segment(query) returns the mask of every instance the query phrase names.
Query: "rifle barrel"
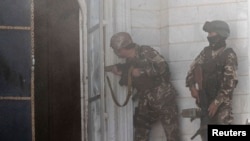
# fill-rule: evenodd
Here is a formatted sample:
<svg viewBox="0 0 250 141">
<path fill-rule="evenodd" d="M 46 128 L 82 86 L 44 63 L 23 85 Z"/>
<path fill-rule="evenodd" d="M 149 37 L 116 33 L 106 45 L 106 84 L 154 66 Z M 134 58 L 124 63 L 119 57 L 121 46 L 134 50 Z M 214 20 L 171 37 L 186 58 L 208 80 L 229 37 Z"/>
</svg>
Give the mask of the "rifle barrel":
<svg viewBox="0 0 250 141">
<path fill-rule="evenodd" d="M 113 68 L 114 65 L 109 65 L 111 66 L 105 66 L 104 71 L 107 72 L 111 72 Z"/>
</svg>

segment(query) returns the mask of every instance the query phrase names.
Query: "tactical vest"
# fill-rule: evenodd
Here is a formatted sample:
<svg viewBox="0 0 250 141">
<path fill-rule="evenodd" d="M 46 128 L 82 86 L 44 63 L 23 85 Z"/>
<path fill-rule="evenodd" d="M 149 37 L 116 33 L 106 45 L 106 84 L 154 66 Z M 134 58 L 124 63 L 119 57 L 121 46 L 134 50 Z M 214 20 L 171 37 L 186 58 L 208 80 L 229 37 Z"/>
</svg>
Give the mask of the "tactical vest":
<svg viewBox="0 0 250 141">
<path fill-rule="evenodd" d="M 222 82 L 224 71 L 224 67 L 226 63 L 226 58 L 230 52 L 235 54 L 232 48 L 226 48 L 220 52 L 219 51 L 218 55 L 213 58 L 212 55 L 212 50 L 210 47 L 206 47 L 205 50 L 205 57 L 203 65 L 202 63 L 203 77 L 203 87 L 206 92 L 209 99 L 212 100 L 217 96 L 218 92 L 219 89 Z"/>
</svg>

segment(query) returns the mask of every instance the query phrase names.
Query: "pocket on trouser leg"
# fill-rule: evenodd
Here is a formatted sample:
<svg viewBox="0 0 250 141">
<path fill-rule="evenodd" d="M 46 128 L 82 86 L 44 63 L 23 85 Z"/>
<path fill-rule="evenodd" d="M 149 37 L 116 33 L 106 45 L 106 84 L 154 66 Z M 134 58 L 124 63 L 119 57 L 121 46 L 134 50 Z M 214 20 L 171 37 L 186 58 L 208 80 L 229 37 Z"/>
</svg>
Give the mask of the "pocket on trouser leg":
<svg viewBox="0 0 250 141">
<path fill-rule="evenodd" d="M 178 110 L 176 105 L 172 105 L 174 106 L 171 106 L 164 111 L 164 113 L 161 118 L 161 122 L 164 129 L 165 133 L 166 136 L 168 141 L 179 141 L 180 139 L 179 122 L 178 114 Z"/>
</svg>

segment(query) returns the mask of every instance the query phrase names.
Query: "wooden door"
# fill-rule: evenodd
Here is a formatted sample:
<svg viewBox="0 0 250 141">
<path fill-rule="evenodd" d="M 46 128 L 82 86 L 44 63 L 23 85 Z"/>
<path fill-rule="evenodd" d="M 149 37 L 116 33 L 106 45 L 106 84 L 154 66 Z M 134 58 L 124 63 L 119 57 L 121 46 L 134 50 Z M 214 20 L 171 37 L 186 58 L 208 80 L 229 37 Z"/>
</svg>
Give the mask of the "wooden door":
<svg viewBox="0 0 250 141">
<path fill-rule="evenodd" d="M 81 114 L 80 91 L 80 85 L 79 42 L 79 9 L 77 0 L 35 0 L 35 75 L 35 106 L 36 116 L 35 120 L 36 138 L 37 141 L 81 141 Z"/>
</svg>

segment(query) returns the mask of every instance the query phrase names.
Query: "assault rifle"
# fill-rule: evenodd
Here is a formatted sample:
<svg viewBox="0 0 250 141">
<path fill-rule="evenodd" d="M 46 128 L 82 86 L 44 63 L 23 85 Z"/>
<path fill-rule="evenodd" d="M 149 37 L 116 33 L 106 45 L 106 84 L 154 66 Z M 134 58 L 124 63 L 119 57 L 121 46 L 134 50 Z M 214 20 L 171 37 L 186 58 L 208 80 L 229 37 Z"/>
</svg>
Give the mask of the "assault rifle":
<svg viewBox="0 0 250 141">
<path fill-rule="evenodd" d="M 132 66 L 128 63 L 126 63 L 122 64 L 120 63 L 118 64 L 107 66 L 106 65 L 104 69 L 106 73 L 107 72 L 111 72 L 113 68 L 114 67 L 116 66 L 118 70 L 122 72 L 120 81 L 119 82 L 120 85 L 122 86 L 126 85 L 125 86 L 129 85 L 127 84 L 128 82 L 128 74 L 129 68 Z"/>
<path fill-rule="evenodd" d="M 194 79 L 197 85 L 198 85 L 199 99 L 200 101 L 198 102 L 196 98 L 196 104 L 197 104 L 199 108 L 183 109 L 181 115 L 186 118 L 191 118 L 191 122 L 196 118 L 200 118 L 200 127 L 196 132 L 191 138 L 192 141 L 197 135 L 205 134 L 204 138 L 207 138 L 207 124 L 209 124 L 211 119 L 210 118 L 208 114 L 208 108 L 210 103 L 208 98 L 203 88 L 203 84 L 202 83 L 203 79 L 202 70 L 201 66 L 197 65 L 199 66 L 196 66 L 193 72 L 194 74 Z"/>
<path fill-rule="evenodd" d="M 152 88 L 159 85 L 161 82 L 161 78 L 159 77 L 150 77 L 145 73 L 143 74 L 142 74 L 138 77 L 132 77 L 132 86 L 138 90 L 143 90 Z M 136 68 L 143 68 L 143 66 L 138 66 L 137 64 L 129 63 L 125 63 L 123 64 L 118 64 L 107 66 L 106 66 L 104 70 L 107 72 L 111 72 L 113 67 L 116 66 L 118 70 L 120 70 L 122 73 L 119 83 L 122 86 L 127 86 L 128 80 L 128 72 L 131 66 L 135 67 Z"/>
<path fill-rule="evenodd" d="M 117 67 L 118 70 L 122 71 L 122 73 L 120 81 L 119 80 L 120 85 L 126 85 L 128 88 L 128 93 L 126 99 L 123 104 L 120 104 L 116 98 L 112 88 L 111 85 L 111 83 L 109 77 L 107 76 L 108 85 L 110 89 L 112 98 L 116 105 L 120 107 L 121 107 L 125 106 L 128 102 L 130 98 L 130 97 L 132 94 L 132 78 L 131 73 L 133 69 L 133 66 L 129 66 L 126 64 L 117 64 L 115 65 L 107 66 L 104 68 L 105 72 L 111 72 L 113 69 L 113 67 Z"/>
<path fill-rule="evenodd" d="M 118 70 L 119 70 L 122 72 L 121 77 L 119 81 L 119 84 L 122 86 L 127 86 L 128 88 L 128 95 L 126 101 L 121 105 L 116 99 L 114 95 L 114 93 L 111 86 L 109 78 L 107 76 L 108 82 L 108 84 L 110 88 L 112 97 L 117 106 L 119 106 L 121 107 L 127 104 L 129 98 L 131 95 L 133 87 L 134 88 L 138 91 L 154 88 L 156 86 L 160 85 L 161 81 L 162 78 L 158 77 L 150 77 L 145 73 L 142 74 L 138 77 L 132 77 L 130 72 L 134 67 L 139 68 L 143 68 L 143 66 L 140 66 L 136 64 L 130 63 L 125 63 L 123 64 L 118 64 L 107 66 L 104 67 L 105 72 L 111 72 L 113 68 L 114 67 L 116 66 Z M 132 98 L 132 100 L 135 100 L 140 96 L 136 93 L 135 93 Z"/>
</svg>

